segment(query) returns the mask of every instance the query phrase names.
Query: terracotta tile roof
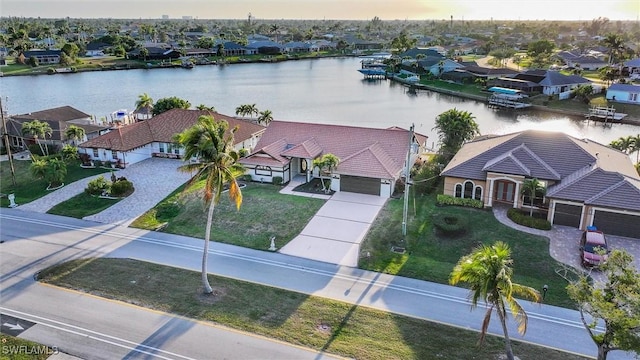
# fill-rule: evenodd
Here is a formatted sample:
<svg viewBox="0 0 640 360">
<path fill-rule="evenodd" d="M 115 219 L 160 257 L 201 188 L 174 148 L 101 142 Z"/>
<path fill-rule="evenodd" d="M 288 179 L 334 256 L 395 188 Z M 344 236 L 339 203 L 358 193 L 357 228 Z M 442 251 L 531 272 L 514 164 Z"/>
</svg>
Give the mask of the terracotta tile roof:
<svg viewBox="0 0 640 360">
<path fill-rule="evenodd" d="M 386 178 L 399 176 L 403 166 L 409 148 L 408 139 L 408 130 L 402 130 L 397 128 L 381 129 L 334 125 L 281 121 L 272 121 L 259 141 L 253 154 L 240 161 L 245 164 L 263 165 L 256 162 L 264 160 L 254 160 L 258 154 L 269 154 L 275 159 L 289 161 L 288 156 L 297 157 L 296 155 L 319 155 L 331 153 L 337 156 L 340 160 L 336 173 L 358 176 Z"/>
<path fill-rule="evenodd" d="M 102 148 L 120 151 L 127 151 L 144 146 L 153 142 L 162 142 L 169 143 L 173 142 L 173 136 L 196 124 L 199 117 L 203 115 L 211 115 L 217 120 L 226 120 L 231 128 L 238 126 L 238 130 L 235 134 L 235 142 L 239 143 L 251 138 L 254 135 L 264 131 L 265 127 L 253 123 L 209 111 L 177 109 L 173 109 L 156 116 L 148 120 L 121 127 L 108 133 L 90 140 L 79 145 L 79 147 L 88 148 Z"/>
</svg>

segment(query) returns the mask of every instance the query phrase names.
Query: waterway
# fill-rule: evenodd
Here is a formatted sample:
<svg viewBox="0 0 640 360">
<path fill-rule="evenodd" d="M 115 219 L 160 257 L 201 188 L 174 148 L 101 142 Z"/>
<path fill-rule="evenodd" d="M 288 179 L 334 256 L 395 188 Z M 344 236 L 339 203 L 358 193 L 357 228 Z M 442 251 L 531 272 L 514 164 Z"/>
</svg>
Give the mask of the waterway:
<svg viewBox="0 0 640 360">
<path fill-rule="evenodd" d="M 68 105 L 99 118 L 108 118 L 112 112 L 121 109 L 133 109 L 140 94 L 147 93 L 155 100 L 165 97 L 175 96 L 189 101 L 193 107 L 202 104 L 215 107 L 221 114 L 234 115 L 236 107 L 243 104 L 255 104 L 261 110 L 271 110 L 276 120 L 324 123 L 383 128 L 393 126 L 408 127 L 414 123 L 416 131 L 429 136 L 429 145 L 437 142 L 437 135 L 433 129 L 437 115 L 452 108 L 471 112 L 478 122 L 482 134 L 501 134 L 528 129 L 562 131 L 580 138 L 589 138 L 606 144 L 615 138 L 640 133 L 640 127 L 617 124 L 606 127 L 599 123 L 587 122 L 582 118 L 528 110 L 511 110 L 497 111 L 488 108 L 485 103 L 427 91 L 419 91 L 413 95 L 406 87 L 388 80 L 365 80 L 357 70 L 360 66 L 359 59 L 349 57 L 267 63 L 253 63 L 218 66 L 197 66 L 192 69 L 173 68 L 167 69 L 101 71 L 51 75 L 6 77 L 0 79 L 0 94 L 9 114 L 22 114 L 60 106 Z"/>
</svg>

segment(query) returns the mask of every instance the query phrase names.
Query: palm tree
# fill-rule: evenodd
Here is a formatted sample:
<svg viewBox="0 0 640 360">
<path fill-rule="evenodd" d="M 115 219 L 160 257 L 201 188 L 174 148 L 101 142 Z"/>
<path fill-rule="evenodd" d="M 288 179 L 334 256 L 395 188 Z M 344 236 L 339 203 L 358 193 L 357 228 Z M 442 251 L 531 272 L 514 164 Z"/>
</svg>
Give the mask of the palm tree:
<svg viewBox="0 0 640 360">
<path fill-rule="evenodd" d="M 534 216 L 533 215 L 533 207 L 534 199 L 540 194 L 544 195 L 546 189 L 543 185 L 537 178 L 531 179 L 526 179 L 523 184 L 521 192 L 523 196 L 528 196 L 530 200 L 530 217 Z"/>
<path fill-rule="evenodd" d="M 32 121 L 23 123 L 22 126 L 22 135 L 30 135 L 34 138 L 35 142 L 39 145 L 42 155 L 48 155 L 48 147 L 44 147 L 42 143 L 38 140 L 41 138 L 46 140 L 46 136 L 52 136 L 52 129 L 50 125 L 46 122 L 37 120 Z"/>
<path fill-rule="evenodd" d="M 328 172 L 331 177 L 332 171 L 339 165 L 340 159 L 335 155 L 330 153 L 326 153 L 321 157 L 313 160 L 313 166 L 319 168 L 319 173 L 320 177 L 325 193 L 328 193 L 330 189 L 330 183 L 326 187 L 322 175 L 323 170 L 324 171 Z"/>
<path fill-rule="evenodd" d="M 85 130 L 82 128 L 78 126 L 74 125 L 70 125 L 65 132 L 65 136 L 72 141 L 72 142 L 75 147 L 77 139 L 78 140 L 83 140 L 85 135 Z"/>
<path fill-rule="evenodd" d="M 186 164 L 181 166 L 178 170 L 189 173 L 196 172 L 195 176 L 187 183 L 186 189 L 192 188 L 200 179 L 205 179 L 204 196 L 205 203 L 209 206 L 205 231 L 204 247 L 202 261 L 202 281 L 205 295 L 213 292 L 207 276 L 207 265 L 210 236 L 214 209 L 220 199 L 225 183 L 229 184 L 229 196 L 239 210 L 242 200 L 242 195 L 236 179 L 243 174 L 244 169 L 238 161 L 240 155 L 233 147 L 234 137 L 237 127 L 228 132 L 229 124 L 225 121 L 217 121 L 211 116 L 200 116 L 197 124 L 176 135 L 174 139 L 184 150 L 184 159 Z M 200 161 L 191 162 L 192 157 Z"/>
<path fill-rule="evenodd" d="M 622 53 L 625 48 L 624 44 L 624 40 L 621 35 L 613 33 L 608 33 L 602 41 L 602 42 L 609 50 L 609 63 L 610 65 L 614 64 L 617 59 L 618 55 Z"/>
<path fill-rule="evenodd" d="M 275 35 L 275 41 L 277 44 L 278 40 L 278 36 L 280 27 L 276 24 L 272 24 L 270 28 L 271 33 L 274 33 Z"/>
<path fill-rule="evenodd" d="M 266 126 L 268 126 L 271 121 L 273 120 L 273 116 L 271 111 L 269 110 L 265 110 L 260 112 L 260 115 L 257 120 L 259 124 L 260 123 L 263 124 Z"/>
<path fill-rule="evenodd" d="M 513 360 L 514 358 L 506 323 L 507 305 L 518 325 L 518 330 L 520 334 L 524 335 L 526 331 L 528 318 L 526 313 L 513 295 L 520 295 L 537 302 L 541 302 L 541 297 L 538 291 L 530 287 L 517 284 L 512 282 L 513 269 L 509 246 L 503 242 L 499 241 L 491 246 L 482 245 L 474 249 L 472 253 L 464 256 L 459 260 L 450 275 L 450 284 L 454 285 L 465 281 L 469 286 L 472 308 L 477 307 L 478 302 L 481 298 L 488 306 L 481 329 L 480 343 L 485 339 L 492 313 L 495 309 L 500 321 L 504 335 L 507 359 Z"/>
<path fill-rule="evenodd" d="M 255 104 L 249 104 L 247 105 L 247 109 L 248 115 L 250 115 L 252 119 L 253 117 L 258 115 L 259 113 L 259 111 Z"/>
<path fill-rule="evenodd" d="M 201 104 L 196 107 L 197 111 L 198 110 L 204 111 L 217 112 L 217 111 L 214 106 L 207 106 L 203 104 Z"/>
<path fill-rule="evenodd" d="M 633 136 L 628 136 L 626 137 L 621 137 L 616 140 L 613 140 L 609 145 L 613 148 L 617 150 L 621 151 L 627 154 L 630 154 L 635 147 L 635 141 Z"/>
<path fill-rule="evenodd" d="M 154 101 L 153 100 L 147 93 L 143 93 L 138 96 L 138 99 L 135 104 L 136 108 L 136 109 L 140 109 L 145 108 L 149 109 L 153 108 Z"/>
<path fill-rule="evenodd" d="M 630 149 L 630 153 L 636 152 L 636 163 L 640 163 L 640 134 L 638 134 L 634 136 L 629 136 L 631 139 L 632 145 Z"/>
<path fill-rule="evenodd" d="M 440 152 L 444 154 L 445 158 L 451 159 L 456 152 L 461 148 L 465 141 L 472 140 L 475 136 L 480 134 L 479 127 L 475 121 L 475 117 L 470 112 L 464 111 L 460 111 L 454 108 L 444 112 L 436 117 L 436 125 L 434 128 L 438 132 L 441 145 Z"/>
<path fill-rule="evenodd" d="M 248 114 L 247 105 L 238 105 L 240 106 L 236 107 L 235 112 L 236 115 L 245 116 Z"/>
</svg>

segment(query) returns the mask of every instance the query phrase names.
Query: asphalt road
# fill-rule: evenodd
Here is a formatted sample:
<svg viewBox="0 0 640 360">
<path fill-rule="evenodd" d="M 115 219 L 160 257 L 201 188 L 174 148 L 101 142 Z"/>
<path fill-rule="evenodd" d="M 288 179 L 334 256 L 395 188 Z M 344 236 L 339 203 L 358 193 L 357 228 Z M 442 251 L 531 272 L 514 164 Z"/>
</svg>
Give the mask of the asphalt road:
<svg viewBox="0 0 640 360">
<path fill-rule="evenodd" d="M 15 209 L 1 209 L 0 214 L 0 239 L 6 242 L 0 246 L 2 301 L 0 312 L 35 322 L 34 326 L 20 335 L 50 345 L 60 344 L 63 337 L 50 330 L 58 326 L 64 331 L 78 329 L 79 335 L 68 333 L 69 352 L 92 358 L 108 358 L 80 348 L 84 340 L 90 343 L 98 340 L 97 348 L 119 349 L 124 358 L 137 358 L 148 352 L 159 358 L 212 358 L 211 349 L 220 350 L 235 341 L 216 333 L 204 338 L 202 334 L 221 330 L 216 327 L 161 313 L 154 312 L 73 292 L 56 289 L 33 281 L 33 274 L 47 266 L 76 257 L 99 256 L 132 258 L 184 268 L 199 270 L 202 240 L 41 214 L 25 213 Z M 465 289 L 327 264 L 275 253 L 257 251 L 218 243 L 211 243 L 209 264 L 211 273 L 306 293 L 447 324 L 467 329 L 478 330 L 484 313 L 482 307 L 471 312 Z M 587 356 L 594 356 L 598 351 L 582 326 L 578 312 L 567 309 L 523 302 L 530 319 L 526 337 L 518 336 L 514 323 L 510 322 L 510 333 L 514 339 L 535 343 Z M 217 358 L 265 358 L 267 344 L 273 344 L 274 358 L 317 358 L 313 353 L 274 342 L 242 334 L 240 341 L 256 340 L 251 345 L 256 352 L 245 355 L 234 351 Z M 634 359 L 630 353 L 611 352 L 609 359 Z M 498 322 L 494 320 L 488 329 L 492 334 L 502 334 Z M 51 319 L 51 326 L 40 326 Z M 57 320 L 66 326 L 55 325 Z M 299 351 L 301 355 L 288 352 Z"/>
</svg>

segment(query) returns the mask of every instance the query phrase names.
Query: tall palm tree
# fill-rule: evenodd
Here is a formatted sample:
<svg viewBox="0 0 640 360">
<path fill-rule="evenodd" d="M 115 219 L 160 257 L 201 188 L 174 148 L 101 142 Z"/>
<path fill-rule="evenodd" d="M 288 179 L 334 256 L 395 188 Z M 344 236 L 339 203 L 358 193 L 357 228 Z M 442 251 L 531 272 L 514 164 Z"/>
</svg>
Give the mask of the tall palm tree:
<svg viewBox="0 0 640 360">
<path fill-rule="evenodd" d="M 236 107 L 235 112 L 236 115 L 244 116 L 248 115 L 247 105 L 238 105 L 240 106 Z"/>
<path fill-rule="evenodd" d="M 153 108 L 154 101 L 153 100 L 147 93 L 143 93 L 138 96 L 138 99 L 135 104 L 136 108 L 136 109 L 140 109 L 145 108 L 149 109 Z"/>
<path fill-rule="evenodd" d="M 197 110 L 206 111 L 217 112 L 217 111 L 214 106 L 209 106 L 202 104 L 201 104 L 196 107 Z"/>
<path fill-rule="evenodd" d="M 184 150 L 184 159 L 186 163 L 178 169 L 181 171 L 189 173 L 197 172 L 187 184 L 187 189 L 192 187 L 201 179 L 205 179 L 204 196 L 205 203 L 209 206 L 206 225 L 202 263 L 202 282 L 205 294 L 211 294 L 213 291 L 207 277 L 207 265 L 210 236 L 214 209 L 219 201 L 225 184 L 229 183 L 229 197 L 235 203 L 238 210 L 242 202 L 242 195 L 236 179 L 243 174 L 244 169 L 238 161 L 240 154 L 233 148 L 235 128 L 229 131 L 229 124 L 225 121 L 217 121 L 211 116 L 200 116 L 197 124 L 176 135 L 174 139 Z M 191 162 L 192 157 L 199 160 L 196 162 Z"/>
<path fill-rule="evenodd" d="M 247 109 L 248 115 L 250 115 L 252 119 L 253 117 L 258 115 L 259 113 L 259 111 L 256 105 L 257 104 L 249 104 L 247 105 Z"/>
<path fill-rule="evenodd" d="M 263 110 L 265 111 L 261 111 L 259 116 L 257 120 L 259 122 L 257 123 L 263 124 L 266 126 L 270 125 L 269 124 L 273 119 L 273 115 L 271 111 L 269 110 Z"/>
<path fill-rule="evenodd" d="M 605 38 L 601 41 L 609 50 L 609 64 L 611 65 L 615 63 L 619 55 L 623 52 L 625 48 L 624 44 L 624 40 L 621 35 L 614 33 L 605 34 Z"/>
<path fill-rule="evenodd" d="M 270 28 L 271 33 L 274 33 L 275 35 L 275 41 L 277 44 L 278 40 L 278 36 L 280 27 L 276 24 L 272 24 Z"/>
<path fill-rule="evenodd" d="M 22 126 L 22 134 L 32 136 L 37 144 L 39 145 L 42 155 L 48 155 L 48 147 L 44 147 L 42 142 L 39 141 L 39 139 L 46 139 L 46 137 L 52 135 L 52 129 L 50 125 L 46 122 L 37 120 L 32 121 L 23 123 Z"/>
<path fill-rule="evenodd" d="M 543 185 L 537 178 L 531 179 L 526 179 L 523 184 L 521 192 L 523 196 L 528 196 L 530 200 L 530 217 L 534 216 L 533 215 L 533 206 L 534 200 L 539 194 L 544 194 L 546 189 Z"/>
<path fill-rule="evenodd" d="M 85 135 L 85 130 L 82 128 L 78 126 L 74 125 L 70 125 L 65 132 L 65 136 L 72 141 L 73 145 L 75 146 L 77 141 L 79 140 L 83 140 Z"/>
<path fill-rule="evenodd" d="M 485 338 L 493 311 L 495 310 L 498 315 L 504 335 L 507 359 L 513 360 L 514 358 L 506 323 L 507 305 L 518 325 L 518 330 L 520 334 L 524 335 L 526 331 L 528 318 L 526 313 L 513 295 L 519 295 L 540 303 L 541 299 L 539 292 L 532 288 L 514 283 L 512 281 L 513 268 L 508 245 L 503 242 L 499 241 L 490 246 L 482 245 L 474 249 L 472 253 L 464 256 L 460 259 L 450 275 L 450 283 L 454 285 L 460 282 L 466 282 L 469 286 L 472 308 L 476 307 L 479 300 L 484 300 L 488 307 L 482 324 L 480 342 Z"/>
</svg>

